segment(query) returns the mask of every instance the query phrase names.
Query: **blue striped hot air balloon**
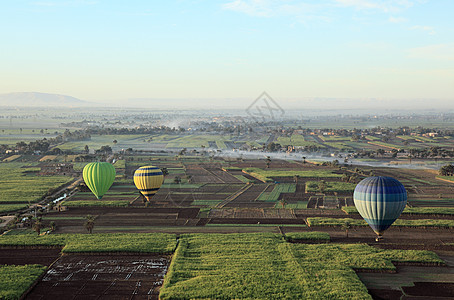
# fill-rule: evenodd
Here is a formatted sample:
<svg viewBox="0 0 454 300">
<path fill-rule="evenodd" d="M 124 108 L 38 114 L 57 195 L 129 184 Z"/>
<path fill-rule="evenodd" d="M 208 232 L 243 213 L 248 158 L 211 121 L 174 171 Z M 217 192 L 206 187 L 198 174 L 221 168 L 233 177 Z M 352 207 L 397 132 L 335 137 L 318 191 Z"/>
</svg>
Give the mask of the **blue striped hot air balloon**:
<svg viewBox="0 0 454 300">
<path fill-rule="evenodd" d="M 397 180 L 390 177 L 378 176 L 374 176 L 363 179 L 355 188 L 353 197 L 355 206 L 360 214 L 378 236 L 379 239 L 387 228 L 388 229 L 401 214 L 405 207 L 407 202 L 407 193 L 403 185 Z"/>
<path fill-rule="evenodd" d="M 163 182 L 164 178 L 162 171 L 158 167 L 152 166 L 143 166 L 136 170 L 134 174 L 134 182 L 139 191 L 143 194 L 148 201 L 155 195 L 161 186 Z"/>
</svg>

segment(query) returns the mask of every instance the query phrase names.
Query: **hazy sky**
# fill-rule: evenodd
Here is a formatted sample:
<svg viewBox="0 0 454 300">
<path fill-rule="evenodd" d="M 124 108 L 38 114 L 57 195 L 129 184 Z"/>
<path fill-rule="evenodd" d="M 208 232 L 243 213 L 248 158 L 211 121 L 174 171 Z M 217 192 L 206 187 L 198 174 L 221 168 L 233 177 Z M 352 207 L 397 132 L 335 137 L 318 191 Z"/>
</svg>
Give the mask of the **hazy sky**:
<svg viewBox="0 0 454 300">
<path fill-rule="evenodd" d="M 265 90 L 276 98 L 325 97 L 454 98 L 454 0 L 325 0 L 313 1 L 271 0 L 181 1 L 49 0 L 0 0 L 0 93 L 31 91 L 65 94 L 87 100 L 104 101 L 108 99 L 143 98 L 223 98 L 231 97 L 254 98 Z"/>
</svg>

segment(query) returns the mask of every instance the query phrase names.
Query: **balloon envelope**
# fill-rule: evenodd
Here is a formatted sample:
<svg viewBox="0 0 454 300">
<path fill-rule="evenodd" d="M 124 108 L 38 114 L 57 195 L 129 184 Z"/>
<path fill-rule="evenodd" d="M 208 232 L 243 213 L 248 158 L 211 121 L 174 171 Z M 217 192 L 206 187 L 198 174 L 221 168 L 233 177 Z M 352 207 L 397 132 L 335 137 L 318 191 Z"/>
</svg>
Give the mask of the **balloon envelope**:
<svg viewBox="0 0 454 300">
<path fill-rule="evenodd" d="M 359 213 L 370 226 L 378 235 L 382 235 L 385 230 L 389 228 L 396 219 L 400 216 L 406 205 L 407 201 L 407 194 L 403 185 L 397 180 L 391 177 L 375 176 L 366 178 L 359 183 L 356 187 L 353 196 L 355 205 Z"/>
<path fill-rule="evenodd" d="M 143 166 L 136 170 L 134 174 L 134 182 L 137 188 L 145 197 L 149 201 L 157 192 L 161 186 L 163 182 L 164 177 L 162 171 L 158 167 L 152 166 Z"/>
<path fill-rule="evenodd" d="M 105 162 L 93 162 L 86 165 L 83 170 L 83 178 L 85 182 L 89 188 L 97 198 L 97 199 L 101 199 L 102 197 L 112 185 L 114 181 L 116 174 L 114 166 L 112 164 Z"/>
</svg>

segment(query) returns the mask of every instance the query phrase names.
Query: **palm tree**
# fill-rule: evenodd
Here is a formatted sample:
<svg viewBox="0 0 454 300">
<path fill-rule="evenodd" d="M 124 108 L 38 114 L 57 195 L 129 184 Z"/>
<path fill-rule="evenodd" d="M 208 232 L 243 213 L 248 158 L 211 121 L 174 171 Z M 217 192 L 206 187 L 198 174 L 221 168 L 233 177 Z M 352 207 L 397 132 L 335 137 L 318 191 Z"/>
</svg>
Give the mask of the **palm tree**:
<svg viewBox="0 0 454 300">
<path fill-rule="evenodd" d="M 351 227 L 352 227 L 350 222 L 349 221 L 345 221 L 342 225 L 342 229 L 345 230 L 346 234 L 347 239 L 348 237 L 349 229 L 351 229 Z"/>
<path fill-rule="evenodd" d="M 51 231 L 55 231 L 56 229 L 56 225 L 55 221 L 51 221 L 49 225 L 50 225 L 50 227 Z"/>
<path fill-rule="evenodd" d="M 161 170 L 163 174 L 163 176 L 165 176 L 169 174 L 168 169 L 166 167 L 162 167 L 164 168 L 161 168 Z"/>
<path fill-rule="evenodd" d="M 175 184 L 180 184 L 181 182 L 181 177 L 179 176 L 175 176 L 174 181 Z"/>
<path fill-rule="evenodd" d="M 269 168 L 271 161 L 271 160 L 270 156 L 267 156 L 266 160 L 266 164 L 267 168 Z"/>
<path fill-rule="evenodd" d="M 298 184 L 298 180 L 300 177 L 300 175 L 294 175 L 293 178 L 295 183 Z"/>
<path fill-rule="evenodd" d="M 281 204 L 282 208 L 285 208 L 286 204 L 287 206 L 287 201 L 284 199 L 283 199 L 278 202 Z"/>
<path fill-rule="evenodd" d="M 42 227 L 42 222 L 41 218 L 37 218 L 34 223 L 32 227 L 33 230 L 37 232 L 38 235 L 40 235 L 40 231 Z"/>
<path fill-rule="evenodd" d="M 95 217 L 91 215 L 87 215 L 86 217 L 86 221 L 84 225 L 86 230 L 87 230 L 89 234 L 91 234 L 93 230 L 95 223 Z"/>
<path fill-rule="evenodd" d="M 345 182 L 348 182 L 350 177 L 348 174 L 344 173 L 343 172 L 342 179 L 341 180 Z"/>
<path fill-rule="evenodd" d="M 326 189 L 327 186 L 325 181 L 323 180 L 321 180 L 318 184 L 318 188 L 320 192 L 320 193 L 324 193 Z"/>
</svg>

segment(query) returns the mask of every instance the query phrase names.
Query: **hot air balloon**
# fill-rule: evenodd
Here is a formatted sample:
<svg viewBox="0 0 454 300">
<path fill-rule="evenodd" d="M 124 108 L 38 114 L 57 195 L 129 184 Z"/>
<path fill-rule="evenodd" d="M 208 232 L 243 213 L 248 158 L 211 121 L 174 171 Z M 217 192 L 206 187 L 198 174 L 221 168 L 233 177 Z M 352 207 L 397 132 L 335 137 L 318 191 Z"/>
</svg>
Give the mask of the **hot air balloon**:
<svg viewBox="0 0 454 300">
<path fill-rule="evenodd" d="M 145 197 L 149 201 L 157 192 L 161 186 L 163 182 L 164 177 L 162 171 L 158 167 L 152 166 L 143 166 L 136 170 L 134 174 L 134 182 L 137 188 Z"/>
<path fill-rule="evenodd" d="M 86 165 L 83 170 L 83 178 L 86 184 L 93 193 L 97 198 L 97 199 L 101 199 L 113 183 L 116 175 L 115 169 L 113 165 L 109 163 L 105 162 L 93 162 Z"/>
<path fill-rule="evenodd" d="M 363 179 L 355 188 L 353 197 L 355 206 L 360 214 L 378 236 L 377 241 L 382 237 L 384 231 L 390 227 L 401 214 L 405 207 L 407 202 L 407 194 L 403 185 L 397 180 L 390 177 L 378 176 L 374 176 Z"/>
</svg>

